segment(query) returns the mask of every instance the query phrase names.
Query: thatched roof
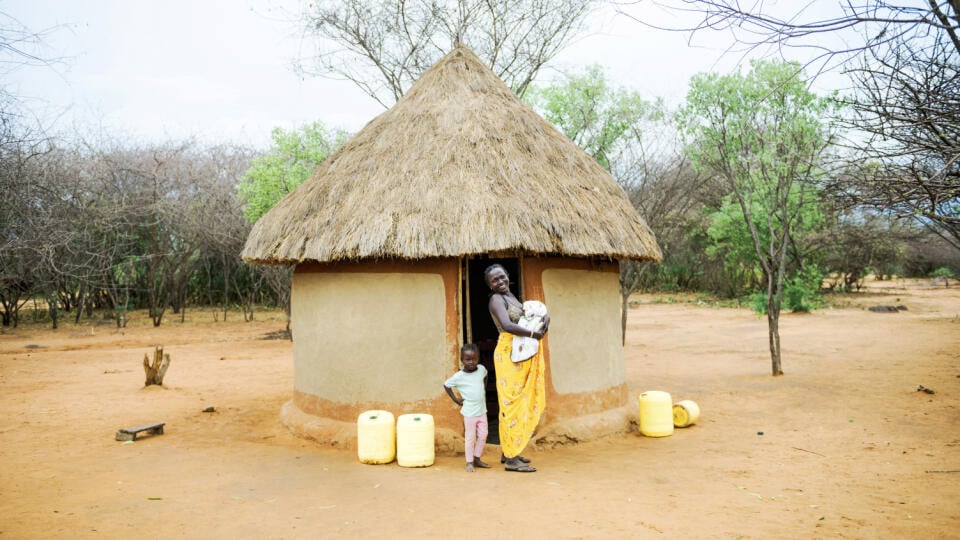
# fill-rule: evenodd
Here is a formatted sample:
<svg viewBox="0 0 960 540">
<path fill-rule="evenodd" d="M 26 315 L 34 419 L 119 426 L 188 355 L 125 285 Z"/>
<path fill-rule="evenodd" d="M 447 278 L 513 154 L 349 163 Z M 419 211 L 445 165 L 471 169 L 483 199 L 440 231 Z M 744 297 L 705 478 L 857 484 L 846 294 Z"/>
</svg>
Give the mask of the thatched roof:
<svg viewBox="0 0 960 540">
<path fill-rule="evenodd" d="M 613 178 L 593 159 L 522 102 L 472 51 L 459 46 L 428 70 L 392 108 L 375 118 L 316 169 L 315 174 L 266 213 L 253 227 L 241 256 L 248 261 L 271 264 L 393 258 L 416 259 L 489 253 L 546 254 L 623 259 L 661 259 L 654 236 Z"/>
</svg>

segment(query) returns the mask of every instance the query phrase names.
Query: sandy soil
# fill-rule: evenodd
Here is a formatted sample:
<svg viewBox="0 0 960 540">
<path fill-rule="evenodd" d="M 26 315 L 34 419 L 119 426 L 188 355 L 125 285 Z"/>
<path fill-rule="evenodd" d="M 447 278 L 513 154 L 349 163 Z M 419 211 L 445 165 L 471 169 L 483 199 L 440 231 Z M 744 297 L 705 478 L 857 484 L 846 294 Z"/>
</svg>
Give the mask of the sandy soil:
<svg viewBox="0 0 960 540">
<path fill-rule="evenodd" d="M 958 538 L 960 531 L 960 287 L 933 287 L 929 282 L 875 282 L 844 306 L 804 315 L 785 314 L 781 320 L 785 377 L 771 378 L 764 320 L 743 309 L 723 309 L 686 303 L 656 303 L 644 296 L 630 314 L 626 362 L 631 393 L 657 389 L 700 404 L 700 422 L 662 439 L 632 433 L 593 442 L 527 453 L 541 470 L 534 474 L 506 473 L 499 467 L 470 474 L 463 471 L 463 457 L 438 457 L 435 466 L 420 469 L 360 464 L 352 452 L 325 448 L 291 436 L 279 422 L 279 408 L 290 397 L 293 381 L 290 343 L 263 337 L 283 327 L 280 320 L 213 322 L 211 313 L 193 312 L 185 325 L 171 319 L 158 329 L 138 320 L 122 332 L 105 325 L 4 329 L 0 339 L 0 538 L 117 538 L 123 536 L 167 538 L 505 537 L 538 538 Z M 143 387 L 142 356 L 161 343 L 173 359 L 163 387 Z M 164 420 L 167 433 L 126 444 L 113 440 L 117 428 Z M 908 312 L 873 313 L 864 306 L 906 304 Z M 487 461 L 496 461 L 498 448 L 488 446 Z M 919 384 L 934 389 L 935 395 L 916 391 Z"/>
</svg>

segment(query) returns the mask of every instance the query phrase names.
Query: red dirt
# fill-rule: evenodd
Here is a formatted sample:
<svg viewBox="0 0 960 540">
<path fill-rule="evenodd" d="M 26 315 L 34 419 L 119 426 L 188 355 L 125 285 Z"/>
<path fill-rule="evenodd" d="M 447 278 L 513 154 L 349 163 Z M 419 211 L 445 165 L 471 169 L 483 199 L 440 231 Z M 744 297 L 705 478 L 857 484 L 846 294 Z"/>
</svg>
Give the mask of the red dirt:
<svg viewBox="0 0 960 540">
<path fill-rule="evenodd" d="M 279 408 L 291 395 L 293 380 L 290 342 L 261 338 L 283 327 L 278 317 L 252 322 L 214 322 L 208 312 L 189 313 L 187 325 L 171 320 L 158 329 L 139 319 L 122 331 L 106 326 L 66 326 L 56 331 L 36 326 L 2 330 L 0 347 L 0 536 L 7 538 L 113 538 L 128 535 L 163 538 L 516 537 L 547 538 L 955 538 L 960 525 L 960 288 L 938 288 L 925 281 L 871 282 L 866 294 L 851 296 L 849 306 L 781 317 L 784 377 L 771 378 L 765 321 L 746 310 L 654 302 L 645 295 L 631 312 L 625 356 L 631 394 L 660 389 L 700 404 L 700 422 L 662 439 L 634 434 L 528 453 L 540 471 L 533 474 L 506 473 L 499 467 L 466 474 L 462 457 L 439 456 L 432 467 L 417 469 L 359 464 L 353 452 L 326 448 L 291 436 L 279 421 Z M 160 343 L 173 359 L 163 387 L 143 387 L 142 357 Z M 117 428 L 165 420 L 167 433 L 125 444 L 113 440 Z M 899 313 L 873 313 L 866 305 L 907 305 Z M 497 462 L 497 448 L 488 446 L 487 461 Z M 919 384 L 937 393 L 917 392 Z"/>
</svg>

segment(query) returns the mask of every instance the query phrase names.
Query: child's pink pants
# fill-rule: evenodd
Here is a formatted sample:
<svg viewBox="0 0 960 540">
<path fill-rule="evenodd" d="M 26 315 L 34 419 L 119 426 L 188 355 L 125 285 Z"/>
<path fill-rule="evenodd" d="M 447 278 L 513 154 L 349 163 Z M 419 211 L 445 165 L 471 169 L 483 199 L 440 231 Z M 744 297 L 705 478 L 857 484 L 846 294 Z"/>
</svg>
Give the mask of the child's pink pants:
<svg viewBox="0 0 960 540">
<path fill-rule="evenodd" d="M 464 422 L 465 444 L 465 458 L 467 463 L 472 463 L 475 457 L 481 457 L 488 433 L 488 422 L 485 414 L 480 416 L 464 416 Z"/>
</svg>

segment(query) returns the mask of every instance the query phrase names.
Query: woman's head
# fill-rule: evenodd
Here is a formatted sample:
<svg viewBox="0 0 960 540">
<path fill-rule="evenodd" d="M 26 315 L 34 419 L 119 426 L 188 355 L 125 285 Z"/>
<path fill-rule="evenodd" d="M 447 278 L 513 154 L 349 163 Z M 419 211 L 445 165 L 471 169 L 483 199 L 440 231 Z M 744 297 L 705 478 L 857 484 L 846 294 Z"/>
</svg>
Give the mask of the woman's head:
<svg viewBox="0 0 960 540">
<path fill-rule="evenodd" d="M 485 280 L 491 291 L 500 293 L 502 294 L 509 291 L 509 276 L 505 268 L 499 264 L 494 264 L 487 267 L 484 272 Z"/>
</svg>

